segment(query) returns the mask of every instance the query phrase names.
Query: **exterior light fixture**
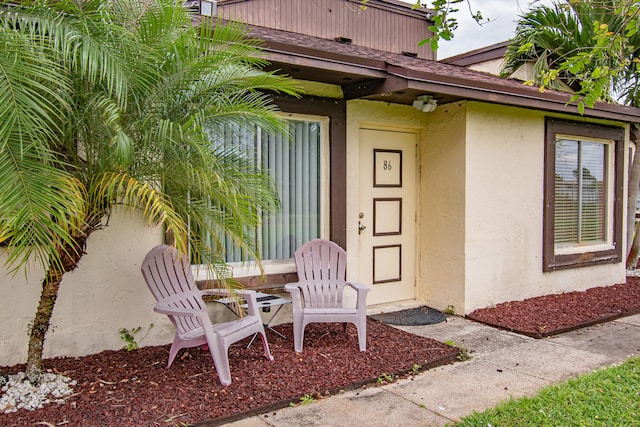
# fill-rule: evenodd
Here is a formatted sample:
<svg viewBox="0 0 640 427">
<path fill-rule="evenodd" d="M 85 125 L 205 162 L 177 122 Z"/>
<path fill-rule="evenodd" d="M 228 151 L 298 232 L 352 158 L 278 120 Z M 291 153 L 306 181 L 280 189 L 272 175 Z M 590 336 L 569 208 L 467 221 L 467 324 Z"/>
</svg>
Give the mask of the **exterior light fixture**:
<svg viewBox="0 0 640 427">
<path fill-rule="evenodd" d="M 205 16 L 216 16 L 217 14 L 217 0 L 200 0 L 199 3 L 199 11 L 200 15 Z"/>
<path fill-rule="evenodd" d="M 420 95 L 414 100 L 412 104 L 413 108 L 423 112 L 431 112 L 435 110 L 437 106 L 437 100 L 430 95 Z"/>
</svg>

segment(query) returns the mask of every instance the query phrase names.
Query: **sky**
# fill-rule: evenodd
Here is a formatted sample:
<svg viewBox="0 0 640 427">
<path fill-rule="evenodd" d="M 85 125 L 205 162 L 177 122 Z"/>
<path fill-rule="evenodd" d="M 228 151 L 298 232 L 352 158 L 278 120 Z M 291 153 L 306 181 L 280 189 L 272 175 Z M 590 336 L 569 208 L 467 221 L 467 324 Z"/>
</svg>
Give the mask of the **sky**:
<svg viewBox="0 0 640 427">
<path fill-rule="evenodd" d="M 528 10 L 533 1 L 529 0 L 466 0 L 456 5 L 459 10 L 456 15 L 459 24 L 454 37 L 451 41 L 439 41 L 438 59 L 441 59 L 504 41 L 513 37 L 518 17 Z M 470 8 L 475 12 L 479 10 L 487 22 L 480 26 L 471 18 Z M 551 5 L 553 0 L 536 0 L 535 4 Z M 416 0 L 401 0 L 413 4 Z"/>
</svg>

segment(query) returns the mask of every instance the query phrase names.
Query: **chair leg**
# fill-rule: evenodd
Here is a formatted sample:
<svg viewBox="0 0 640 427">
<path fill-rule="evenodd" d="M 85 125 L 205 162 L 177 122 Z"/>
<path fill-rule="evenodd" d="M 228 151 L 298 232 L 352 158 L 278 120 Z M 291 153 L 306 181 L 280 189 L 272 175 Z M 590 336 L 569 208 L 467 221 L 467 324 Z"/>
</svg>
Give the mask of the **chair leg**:
<svg viewBox="0 0 640 427">
<path fill-rule="evenodd" d="M 366 318 L 365 321 L 358 322 L 358 324 L 356 324 L 358 336 L 359 346 L 359 348 L 361 352 L 365 352 L 366 350 Z"/>
<path fill-rule="evenodd" d="M 169 354 L 168 362 L 166 368 L 169 369 L 178 353 L 184 347 L 182 344 L 182 340 L 179 340 L 177 336 L 174 339 L 174 340 L 170 349 Z"/>
<path fill-rule="evenodd" d="M 274 361 L 274 358 L 270 351 L 268 343 L 265 332 L 259 332 L 260 337 L 262 341 L 263 346 L 265 353 L 266 358 L 271 361 Z"/>
<path fill-rule="evenodd" d="M 302 352 L 304 335 L 304 330 L 306 325 L 301 321 L 295 322 L 294 320 L 293 324 L 294 346 L 294 350 L 299 353 Z"/>
<path fill-rule="evenodd" d="M 209 343 L 209 349 L 212 356 L 217 373 L 220 381 L 223 386 L 228 386 L 232 383 L 231 379 L 228 355 L 228 350 L 225 346 L 223 340 L 217 336 L 215 342 Z"/>
</svg>

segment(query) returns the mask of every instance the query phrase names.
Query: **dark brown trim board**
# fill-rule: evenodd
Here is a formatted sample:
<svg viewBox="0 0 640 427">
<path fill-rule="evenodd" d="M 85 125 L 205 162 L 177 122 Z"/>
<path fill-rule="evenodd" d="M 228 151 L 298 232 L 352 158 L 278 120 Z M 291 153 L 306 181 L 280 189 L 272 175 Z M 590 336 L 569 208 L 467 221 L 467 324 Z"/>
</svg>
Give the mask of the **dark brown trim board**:
<svg viewBox="0 0 640 427">
<path fill-rule="evenodd" d="M 624 167 L 624 145 L 625 131 L 622 127 L 606 126 L 589 123 L 547 118 L 545 123 L 544 196 L 543 229 L 543 271 L 548 272 L 557 270 L 609 263 L 618 263 L 622 261 L 622 250 Z M 554 246 L 555 214 L 555 173 L 556 135 L 563 135 L 588 138 L 595 138 L 613 141 L 615 145 L 613 164 L 614 169 L 613 222 L 612 249 L 600 250 L 568 254 L 556 254 Z"/>
<path fill-rule="evenodd" d="M 330 123 L 329 135 L 330 149 L 330 239 L 342 247 L 346 249 L 346 174 L 347 170 L 346 159 L 346 104 L 345 100 L 310 97 L 299 99 L 281 95 L 274 95 L 274 101 L 281 111 L 296 114 L 305 114 L 329 117 Z"/>
</svg>

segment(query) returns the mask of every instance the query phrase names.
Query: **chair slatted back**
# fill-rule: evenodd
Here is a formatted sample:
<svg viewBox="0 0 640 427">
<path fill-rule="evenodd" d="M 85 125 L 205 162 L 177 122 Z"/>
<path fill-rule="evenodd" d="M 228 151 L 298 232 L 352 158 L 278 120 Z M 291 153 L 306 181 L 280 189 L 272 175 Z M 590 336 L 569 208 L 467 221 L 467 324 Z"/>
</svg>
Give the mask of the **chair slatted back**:
<svg viewBox="0 0 640 427">
<path fill-rule="evenodd" d="M 334 242 L 322 239 L 316 239 L 302 245 L 294 254 L 299 283 L 304 285 L 302 291 L 305 307 L 316 308 L 337 308 L 342 306 L 342 294 L 346 281 L 346 251 Z"/>
<path fill-rule="evenodd" d="M 180 255 L 176 249 L 167 245 L 159 245 L 152 249 L 144 259 L 141 269 L 143 276 L 151 292 L 159 304 L 176 308 L 197 311 L 206 307 L 196 286 L 191 272 L 190 265 L 186 257 Z M 169 316 L 178 331 L 182 335 L 203 325 L 197 317 L 189 316 Z"/>
</svg>

